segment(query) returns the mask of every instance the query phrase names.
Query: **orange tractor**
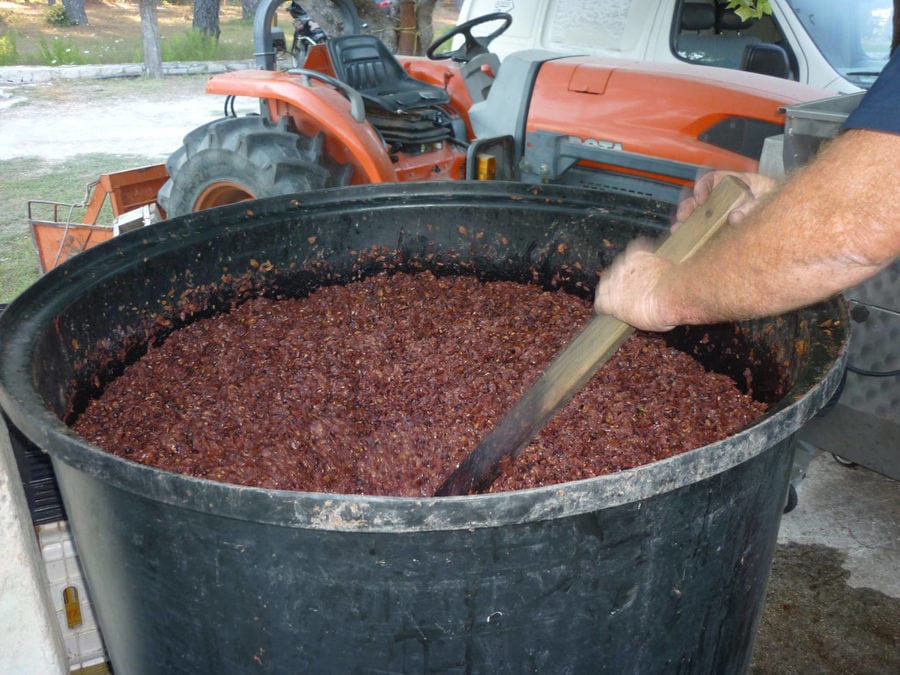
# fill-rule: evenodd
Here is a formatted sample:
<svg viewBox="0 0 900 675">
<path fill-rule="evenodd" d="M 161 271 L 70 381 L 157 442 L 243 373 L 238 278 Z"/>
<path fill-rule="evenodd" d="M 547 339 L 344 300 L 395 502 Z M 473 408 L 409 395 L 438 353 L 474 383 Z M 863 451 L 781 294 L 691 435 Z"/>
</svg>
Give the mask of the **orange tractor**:
<svg viewBox="0 0 900 675">
<path fill-rule="evenodd" d="M 344 34 L 326 38 L 323 31 L 315 31 L 317 39 L 295 35 L 289 67 L 281 69 L 274 45 L 286 42 L 272 31 L 276 10 L 286 0 L 262 0 L 254 22 L 257 69 L 211 76 L 206 91 L 226 96 L 226 110 L 233 110 L 234 96 L 259 99 L 260 114 L 241 116 L 230 114 L 190 131 L 165 165 L 167 176 L 154 203 L 167 218 L 243 200 L 364 183 L 437 180 L 506 180 L 567 183 L 644 195 L 672 203 L 703 167 L 756 170 L 766 139 L 784 133 L 784 106 L 826 97 L 829 93 L 784 79 L 689 64 L 662 65 L 530 50 L 509 55 L 502 61 L 488 50 L 491 40 L 510 27 L 511 16 L 497 12 L 460 24 L 429 47 L 426 57 L 397 57 L 375 36 L 358 33 L 359 22 L 350 0 L 334 2 L 344 16 Z M 300 5 L 292 1 L 290 9 L 295 18 Z"/>
</svg>

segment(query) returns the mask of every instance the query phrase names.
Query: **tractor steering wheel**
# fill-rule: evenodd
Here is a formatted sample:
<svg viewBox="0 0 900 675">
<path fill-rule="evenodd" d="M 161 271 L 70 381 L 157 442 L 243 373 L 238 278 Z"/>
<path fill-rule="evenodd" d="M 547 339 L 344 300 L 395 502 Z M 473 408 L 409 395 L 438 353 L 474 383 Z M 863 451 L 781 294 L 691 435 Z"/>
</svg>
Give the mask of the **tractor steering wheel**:
<svg viewBox="0 0 900 675">
<path fill-rule="evenodd" d="M 512 21 L 511 15 L 504 12 L 496 12 L 472 19 L 457 26 L 430 45 L 426 52 L 428 58 L 434 60 L 452 59 L 458 62 L 467 62 L 479 55 L 489 53 L 488 46 L 493 40 L 508 29 Z M 471 29 L 481 24 L 502 20 L 503 24 L 489 35 L 477 37 L 472 34 Z M 457 49 L 437 54 L 436 50 L 459 35 L 464 36 L 465 40 L 463 45 Z"/>
</svg>

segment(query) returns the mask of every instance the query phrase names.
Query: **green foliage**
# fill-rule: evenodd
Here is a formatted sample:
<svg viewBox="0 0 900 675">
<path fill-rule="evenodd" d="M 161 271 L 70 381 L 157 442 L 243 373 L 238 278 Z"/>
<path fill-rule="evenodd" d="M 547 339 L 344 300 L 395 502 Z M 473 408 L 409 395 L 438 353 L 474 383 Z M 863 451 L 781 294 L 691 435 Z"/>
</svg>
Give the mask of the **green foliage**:
<svg viewBox="0 0 900 675">
<path fill-rule="evenodd" d="M 192 30 L 162 41 L 162 61 L 205 61 L 217 59 L 219 54 L 219 43 L 215 38 L 204 35 L 199 29 Z"/>
<path fill-rule="evenodd" d="M 55 36 L 49 41 L 42 35 L 39 39 L 39 46 L 40 58 L 43 65 L 55 66 L 62 65 L 80 65 L 86 63 L 87 60 L 74 44 L 70 38 L 64 37 L 60 38 Z"/>
<path fill-rule="evenodd" d="M 44 12 L 44 20 L 49 25 L 59 27 L 64 27 L 74 25 L 67 14 L 65 6 L 60 2 L 47 7 Z"/>
<path fill-rule="evenodd" d="M 136 19 L 137 0 L 105 4 L 103 12 L 92 18 L 92 26 L 65 28 L 49 27 L 44 20 L 45 1 L 30 0 L 28 7 L 34 9 L 26 14 L 0 8 L 0 49 L 9 62 L 0 61 L 0 65 L 42 65 L 79 62 L 105 64 L 138 63 L 143 62 L 141 25 Z M 190 14 L 184 10 L 191 5 L 191 0 L 184 0 L 175 17 L 169 3 L 160 6 L 160 25 L 163 46 L 172 41 L 178 59 L 204 60 L 210 53 L 215 60 L 251 60 L 253 53 L 252 23 L 240 19 L 240 10 L 234 8 L 235 0 L 222 4 L 221 34 L 216 48 L 211 43 L 203 46 L 201 39 L 182 35 L 190 29 Z M 41 45 L 41 35 L 48 41 L 55 35 L 63 35 L 72 42 L 64 47 L 48 44 Z M 2 36 L 10 30 L 16 30 L 16 53 L 11 53 L 11 38 Z M 61 6 L 61 0 L 56 0 L 55 6 Z"/>
<path fill-rule="evenodd" d="M 745 21 L 751 19 L 757 19 L 772 14 L 770 0 L 729 0 L 727 8 L 733 10 Z"/>
<path fill-rule="evenodd" d="M 13 65 L 17 64 L 19 56 L 16 45 L 16 33 L 11 30 L 0 35 L 0 66 Z"/>
</svg>

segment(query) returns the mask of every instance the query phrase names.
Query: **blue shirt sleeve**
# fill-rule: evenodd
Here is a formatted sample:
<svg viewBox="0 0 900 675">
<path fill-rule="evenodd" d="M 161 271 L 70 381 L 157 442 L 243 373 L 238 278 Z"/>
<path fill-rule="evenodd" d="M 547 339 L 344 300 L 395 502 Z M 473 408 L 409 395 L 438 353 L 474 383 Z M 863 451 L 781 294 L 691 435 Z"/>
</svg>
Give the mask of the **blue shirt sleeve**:
<svg viewBox="0 0 900 675">
<path fill-rule="evenodd" d="M 844 129 L 862 129 L 900 133 L 900 48 L 896 49 L 880 75 L 862 99 L 858 107 L 848 117 L 843 126 Z"/>
</svg>

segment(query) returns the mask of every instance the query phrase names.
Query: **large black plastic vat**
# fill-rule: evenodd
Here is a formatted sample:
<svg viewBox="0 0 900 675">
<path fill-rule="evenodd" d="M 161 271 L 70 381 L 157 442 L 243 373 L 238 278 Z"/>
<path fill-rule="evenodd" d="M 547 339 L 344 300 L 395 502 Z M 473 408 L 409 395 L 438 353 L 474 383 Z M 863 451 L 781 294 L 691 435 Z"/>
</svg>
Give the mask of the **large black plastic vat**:
<svg viewBox="0 0 900 675">
<path fill-rule="evenodd" d="M 719 443 L 620 474 L 527 491 L 442 499 L 378 498 L 251 489 L 189 478 L 130 463 L 87 444 L 60 421 L 82 407 L 86 399 L 149 339 L 250 293 L 302 294 L 314 287 L 391 269 L 420 269 L 537 281 L 589 295 L 596 273 L 633 235 L 665 228 L 659 204 L 571 189 L 495 184 L 377 186 L 253 202 L 176 219 L 119 237 L 53 270 L 16 300 L 0 318 L 0 403 L 12 422 L 52 457 L 108 650 L 116 672 L 611 672 L 739 672 L 748 665 L 791 468 L 791 434 L 829 399 L 839 379 L 846 337 L 843 305 L 838 300 L 772 320 L 675 332 L 671 339 L 715 368 L 752 382 L 756 395 L 772 403 L 771 411 L 751 427 Z"/>
</svg>

